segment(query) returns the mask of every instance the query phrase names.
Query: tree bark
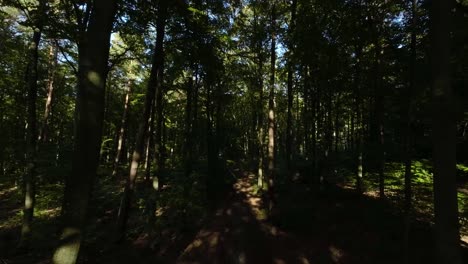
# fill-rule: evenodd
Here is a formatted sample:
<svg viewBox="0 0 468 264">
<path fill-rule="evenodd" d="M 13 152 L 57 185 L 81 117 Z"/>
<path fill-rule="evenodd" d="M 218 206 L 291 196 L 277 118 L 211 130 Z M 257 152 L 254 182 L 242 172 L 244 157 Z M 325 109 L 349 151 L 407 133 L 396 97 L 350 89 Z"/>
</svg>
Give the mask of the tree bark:
<svg viewBox="0 0 468 264">
<path fill-rule="evenodd" d="M 34 29 L 32 40 L 29 47 L 28 61 L 29 60 L 26 72 L 27 88 L 27 99 L 28 103 L 27 112 L 27 145 L 26 150 L 27 169 L 23 179 L 24 204 L 23 211 L 23 217 L 21 233 L 20 247 L 27 247 L 31 236 L 31 225 L 33 220 L 33 216 L 35 204 L 36 186 L 35 178 L 36 174 L 37 138 L 37 124 L 36 111 L 38 71 L 38 52 L 42 34 L 42 22 L 39 21 Z M 42 12 L 45 11 L 45 1 L 40 1 L 39 8 Z"/>
<path fill-rule="evenodd" d="M 354 88 L 355 88 L 355 106 L 356 118 L 357 130 L 351 132 L 355 134 L 355 141 L 356 143 L 354 151 L 356 156 L 356 189 L 358 193 L 362 193 L 363 189 L 363 185 L 362 181 L 363 175 L 363 144 L 364 126 L 362 113 L 361 108 L 362 103 L 361 85 L 361 62 L 362 46 L 357 44 L 356 49 L 356 56 Z"/>
<path fill-rule="evenodd" d="M 434 181 L 434 201 L 436 256 L 436 263 L 460 264 L 461 260 L 459 230 L 456 179 L 456 116 L 453 107 L 453 91 L 451 85 L 450 71 L 451 27 L 451 11 L 454 1 L 432 0 L 430 17 L 431 23 L 430 33 L 431 41 L 432 86 L 433 122 L 432 126 Z"/>
<path fill-rule="evenodd" d="M 160 89 L 158 80 L 163 66 L 163 53 L 164 29 L 165 18 L 158 15 L 157 24 L 163 23 L 163 27 L 157 25 L 157 34 L 155 48 L 153 53 L 152 66 L 146 93 L 144 110 L 143 114 L 143 118 L 140 124 L 136 140 L 134 152 L 133 151 L 129 175 L 126 182 L 124 191 L 119 209 L 117 225 L 116 238 L 117 240 L 121 240 L 125 232 L 134 191 L 139 165 L 142 158 L 146 139 L 148 135 L 148 129 L 150 124 L 151 110 L 154 102 L 157 89 Z M 166 1 L 161 1 L 161 4 Z"/>
<path fill-rule="evenodd" d="M 409 244 L 409 238 L 411 223 L 412 199 L 412 188 L 411 184 L 412 174 L 411 168 L 412 160 L 412 145 L 411 140 L 412 136 L 411 129 L 411 120 L 412 110 L 411 106 L 412 102 L 412 97 L 415 85 L 416 57 L 416 37 L 417 15 L 417 0 L 412 0 L 411 3 L 412 14 L 411 21 L 411 33 L 409 73 L 409 83 L 406 91 L 404 100 L 405 104 L 403 108 L 404 110 L 404 123 L 403 134 L 404 140 L 403 153 L 405 170 L 404 179 L 405 207 L 405 215 L 404 246 L 406 254 L 406 262 L 409 263 L 411 262 L 409 258 L 410 251 Z"/>
<path fill-rule="evenodd" d="M 57 61 L 58 49 L 55 43 L 51 43 L 49 55 L 50 57 L 49 70 L 47 88 L 47 95 L 43 117 L 41 129 L 39 135 L 38 141 L 44 143 L 48 141 L 48 134 L 50 117 L 52 109 L 52 104 L 53 96 L 55 85 L 55 74 L 57 66 Z"/>
<path fill-rule="evenodd" d="M 286 146 L 286 150 L 287 166 L 288 174 L 292 175 L 292 156 L 293 134 L 292 124 L 293 92 L 293 81 L 294 77 L 293 70 L 293 66 L 294 42 L 294 34 L 296 14 L 297 4 L 297 0 L 293 0 L 291 7 L 291 19 L 289 29 L 289 57 L 287 75 L 287 111 Z"/>
<path fill-rule="evenodd" d="M 66 179 L 64 201 L 62 209 L 63 225 L 60 242 L 55 251 L 53 258 L 53 264 L 72 264 L 76 262 L 82 240 L 89 200 L 99 161 L 99 155 L 102 138 L 106 77 L 110 43 L 110 37 L 118 4 L 118 0 L 96 0 L 92 2 L 93 7 L 89 23 L 79 43 L 79 70 L 75 122 L 75 147 L 71 174 Z"/>
<path fill-rule="evenodd" d="M 274 198 L 275 158 L 275 134 L 276 130 L 275 109 L 275 90 L 276 56 L 276 5 L 277 4 L 273 3 L 271 14 L 271 48 L 270 81 L 268 107 L 268 182 L 268 196 L 269 203 L 268 205 L 270 214 L 275 204 Z"/>
<path fill-rule="evenodd" d="M 118 167 L 120 164 L 121 156 L 123 155 L 122 151 L 124 144 L 124 143 L 126 136 L 126 132 L 128 124 L 128 119 L 129 105 L 132 86 L 132 80 L 129 80 L 127 84 L 126 94 L 124 104 L 124 110 L 122 116 L 120 130 L 119 128 L 117 147 L 114 162 L 112 176 L 116 178 L 118 171 Z"/>
</svg>

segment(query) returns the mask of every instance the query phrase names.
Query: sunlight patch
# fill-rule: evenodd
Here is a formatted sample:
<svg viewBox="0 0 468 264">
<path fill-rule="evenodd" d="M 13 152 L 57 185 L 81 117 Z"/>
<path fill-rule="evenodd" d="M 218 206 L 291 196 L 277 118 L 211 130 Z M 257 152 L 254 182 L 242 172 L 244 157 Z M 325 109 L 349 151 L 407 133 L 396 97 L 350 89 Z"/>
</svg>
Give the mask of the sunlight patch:
<svg viewBox="0 0 468 264">
<path fill-rule="evenodd" d="M 329 249 L 331 256 L 332 260 L 336 263 L 338 263 L 343 256 L 343 254 L 342 250 L 341 250 L 336 247 L 332 245 L 329 248 Z"/>
<path fill-rule="evenodd" d="M 96 86 L 100 86 L 102 82 L 100 75 L 96 72 L 94 71 L 90 71 L 87 76 L 89 81 L 94 85 Z"/>
</svg>

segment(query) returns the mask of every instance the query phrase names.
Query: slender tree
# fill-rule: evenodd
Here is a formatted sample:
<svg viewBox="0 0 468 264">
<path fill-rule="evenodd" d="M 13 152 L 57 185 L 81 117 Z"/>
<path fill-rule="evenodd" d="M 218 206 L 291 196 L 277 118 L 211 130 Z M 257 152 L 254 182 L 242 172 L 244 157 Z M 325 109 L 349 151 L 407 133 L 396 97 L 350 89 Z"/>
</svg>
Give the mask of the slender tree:
<svg viewBox="0 0 468 264">
<path fill-rule="evenodd" d="M 104 109 L 105 88 L 110 42 L 110 37 L 119 0 L 96 0 L 86 5 L 89 17 L 81 21 L 79 25 L 82 29 L 78 45 L 79 53 L 79 60 L 78 91 L 77 95 L 75 120 L 76 124 L 75 137 L 75 146 L 71 173 L 66 179 L 64 199 L 62 210 L 63 226 L 59 243 L 53 257 L 53 264 L 71 264 L 76 263 L 83 235 L 88 204 L 99 161 L 99 155 L 102 137 L 102 132 Z"/>
<path fill-rule="evenodd" d="M 148 129 L 150 125 L 151 114 L 157 90 L 160 89 L 158 79 L 163 67 L 163 50 L 164 32 L 166 17 L 161 11 L 157 18 L 157 34 L 155 46 L 153 53 L 152 64 L 145 100 L 143 116 L 141 121 L 136 139 L 135 148 L 132 157 L 129 174 L 127 178 L 119 209 L 117 225 L 116 238 L 117 240 L 121 240 L 125 232 L 131 206 L 132 198 L 134 192 L 139 165 L 143 156 L 146 138 L 148 137 Z M 159 1 L 158 10 L 161 10 L 162 6 L 165 5 L 165 1 Z"/>
<path fill-rule="evenodd" d="M 33 28 L 34 32 L 32 38 L 29 48 L 28 56 L 28 63 L 26 73 L 28 99 L 27 138 L 27 171 L 24 176 L 23 183 L 24 200 L 23 217 L 23 221 L 22 225 L 20 247 L 26 247 L 29 241 L 31 234 L 31 226 L 33 218 L 36 197 L 36 184 L 35 180 L 36 172 L 37 138 L 37 124 L 36 111 L 37 93 L 38 71 L 38 52 L 42 34 L 43 26 L 43 22 L 42 15 L 45 14 L 46 2 L 45 0 L 39 1 L 38 11 L 36 15 L 35 21 L 32 21 L 34 26 Z"/>
<path fill-rule="evenodd" d="M 276 3 L 273 3 L 271 10 L 271 51 L 271 56 L 269 92 L 268 103 L 268 202 L 269 200 L 268 208 L 270 212 L 273 208 L 274 204 L 274 194 L 275 162 L 275 152 L 276 148 L 275 141 L 276 124 L 275 115 L 275 90 L 276 56 Z"/>
<path fill-rule="evenodd" d="M 294 34 L 295 24 L 297 9 L 297 0 L 293 0 L 291 6 L 291 18 L 289 28 L 289 54 L 290 58 L 288 62 L 287 77 L 287 117 L 286 138 L 286 153 L 288 173 L 291 173 L 292 165 L 292 154 L 293 138 L 294 138 L 292 126 L 293 116 L 292 112 L 293 110 L 293 78 L 294 80 L 293 71 L 293 63 L 292 59 L 294 54 Z"/>
<path fill-rule="evenodd" d="M 453 91 L 451 85 L 450 71 L 451 29 L 451 10 L 455 1 L 432 0 L 430 17 L 431 21 L 430 35 L 431 39 L 432 90 L 432 138 L 433 142 L 434 188 L 435 239 L 436 245 L 436 259 L 438 263 L 461 264 L 458 212 L 458 207 L 456 183 L 456 118 L 453 107 Z"/>
</svg>

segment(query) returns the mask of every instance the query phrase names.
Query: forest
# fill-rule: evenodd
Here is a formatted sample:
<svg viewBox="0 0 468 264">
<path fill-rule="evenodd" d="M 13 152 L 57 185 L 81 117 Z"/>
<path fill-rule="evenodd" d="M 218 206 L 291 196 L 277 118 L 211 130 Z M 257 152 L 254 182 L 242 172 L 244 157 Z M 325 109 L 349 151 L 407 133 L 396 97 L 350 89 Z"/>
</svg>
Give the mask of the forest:
<svg viewBox="0 0 468 264">
<path fill-rule="evenodd" d="M 329 263 L 424 263 L 457 264 L 468 263 L 468 0 L 46 0 L 0 0 L 0 264 L 149 263 L 298 263 L 302 264 Z"/>
</svg>

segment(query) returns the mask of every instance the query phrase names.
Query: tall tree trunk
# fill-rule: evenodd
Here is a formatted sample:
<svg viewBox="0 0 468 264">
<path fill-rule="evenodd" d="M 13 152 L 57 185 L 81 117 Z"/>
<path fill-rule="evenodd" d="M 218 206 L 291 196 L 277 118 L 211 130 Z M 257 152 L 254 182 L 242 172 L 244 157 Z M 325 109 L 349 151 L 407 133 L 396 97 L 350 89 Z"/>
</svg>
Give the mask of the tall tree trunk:
<svg viewBox="0 0 468 264">
<path fill-rule="evenodd" d="M 154 99 L 150 112 L 150 119 L 148 127 L 147 135 L 145 143 L 145 158 L 144 162 L 145 176 L 145 180 L 148 184 L 150 182 L 151 174 L 152 158 L 153 154 L 154 134 L 154 130 L 155 108 L 155 101 Z"/>
<path fill-rule="evenodd" d="M 124 155 L 123 150 L 124 143 L 126 136 L 126 132 L 128 124 L 128 117 L 130 98 L 132 86 L 132 80 L 129 80 L 127 84 L 126 90 L 126 94 L 124 103 L 124 107 L 121 121 L 121 125 L 118 133 L 118 137 L 117 146 L 114 162 L 112 176 L 116 177 L 118 172 L 118 168 L 120 164 L 121 156 Z"/>
<path fill-rule="evenodd" d="M 212 89 L 213 87 L 209 79 L 206 86 L 206 91 L 207 95 L 206 104 L 207 137 L 207 149 L 208 171 L 208 175 L 206 179 L 207 195 L 208 201 L 211 207 L 215 205 L 216 197 L 216 188 L 219 186 L 216 186 L 216 177 L 220 175 L 216 175 L 217 157 L 216 148 L 217 150 L 216 144 L 217 146 L 216 136 L 213 130 L 214 115 L 213 102 L 212 104 L 214 90 L 213 92 Z"/>
<path fill-rule="evenodd" d="M 53 264 L 72 264 L 76 262 L 81 244 L 85 223 L 88 204 L 99 161 L 99 155 L 102 138 L 102 134 L 107 66 L 109 54 L 110 37 L 119 0 L 95 0 L 87 29 L 79 44 L 79 71 L 75 121 L 76 125 L 75 136 L 75 147 L 71 174 L 66 179 L 64 201 L 62 209 L 63 225 L 60 242 L 55 251 L 53 258 Z"/>
<path fill-rule="evenodd" d="M 268 187 L 268 198 L 269 202 L 268 207 L 270 213 L 273 208 L 274 204 L 274 194 L 275 162 L 275 132 L 276 128 L 275 111 L 275 90 L 276 56 L 276 3 L 273 3 L 271 14 L 271 26 L 272 30 L 271 35 L 271 58 L 270 81 L 268 107 Z"/>
<path fill-rule="evenodd" d="M 294 43 L 294 36 L 295 24 L 297 5 L 297 0 L 293 0 L 291 7 L 291 19 L 289 29 L 289 57 L 287 75 L 287 111 L 286 146 L 286 150 L 287 166 L 288 174 L 292 175 L 292 158 L 293 134 L 292 124 L 293 92 L 293 78 L 294 80 L 293 71 L 293 65 Z"/>
<path fill-rule="evenodd" d="M 373 143 L 374 163 L 374 168 L 378 174 L 379 188 L 379 196 L 382 200 L 385 196 L 384 167 L 384 135 L 383 124 L 384 110 L 383 106 L 384 102 L 382 82 L 381 60 L 382 46 L 380 42 L 378 24 L 376 26 L 374 40 L 375 51 L 374 58 L 374 95 L 373 116 L 371 122 L 371 138 Z"/>
<path fill-rule="evenodd" d="M 193 160 L 192 153 L 193 153 L 192 148 L 193 143 L 192 142 L 192 138 L 193 134 L 192 131 L 192 127 L 193 105 L 192 107 L 193 102 L 194 78 L 193 74 L 188 81 L 186 93 L 185 121 L 185 140 L 183 149 L 184 157 L 184 171 L 185 177 L 187 177 L 191 174 L 192 168 L 192 158 Z"/>
<path fill-rule="evenodd" d="M 405 170 L 404 179 L 405 207 L 405 219 L 404 242 L 405 255 L 407 263 L 410 263 L 409 255 L 410 253 L 409 242 L 409 238 L 411 223 L 412 199 L 412 189 L 411 182 L 412 174 L 411 170 L 412 156 L 412 145 L 411 140 L 412 136 L 411 129 L 411 119 L 412 111 L 411 107 L 412 101 L 412 97 L 415 85 L 416 55 L 416 37 L 417 15 L 417 0 L 412 0 L 411 37 L 411 49 L 409 69 L 409 83 L 405 93 L 404 106 L 404 124 L 403 133 L 404 140 L 403 153 Z"/>
<path fill-rule="evenodd" d="M 165 17 L 158 16 L 157 23 L 157 34 L 154 52 L 153 51 L 152 66 L 146 93 L 144 110 L 143 114 L 143 118 L 140 125 L 136 140 L 134 152 L 133 151 L 129 175 L 126 182 L 124 191 L 119 209 L 116 236 L 117 240 L 121 240 L 125 232 L 134 191 L 139 166 L 143 153 L 146 139 L 148 135 L 148 130 L 150 123 L 151 111 L 155 98 L 156 92 L 160 83 L 158 81 L 159 75 L 163 66 L 163 49 Z M 160 5 L 165 3 L 165 1 L 161 1 Z M 158 25 L 163 22 L 163 27 Z"/>
<path fill-rule="evenodd" d="M 456 118 L 453 107 L 453 91 L 451 85 L 450 73 L 451 25 L 451 10 L 455 1 L 433 0 L 430 13 L 431 25 L 430 32 L 431 40 L 432 84 L 433 122 L 432 126 L 434 181 L 434 205 L 435 223 L 436 263 L 461 264 L 458 212 L 457 190 L 456 185 Z"/>
<path fill-rule="evenodd" d="M 156 119 L 155 137 L 154 141 L 155 145 L 155 171 L 153 177 L 153 186 L 157 191 L 161 185 L 161 171 L 164 167 L 163 152 L 164 147 L 162 139 L 163 137 L 164 115 L 163 117 L 164 87 L 163 81 L 164 79 L 164 61 L 165 55 L 164 46 L 160 49 L 161 58 L 161 66 L 159 69 L 158 78 L 157 82 L 158 82 L 156 93 L 156 99 L 155 106 L 156 114 L 155 121 Z M 167 12 L 167 0 L 162 1 L 159 7 L 159 19 L 157 22 L 157 31 L 162 33 L 164 37 Z"/>
<path fill-rule="evenodd" d="M 42 33 L 42 24 L 40 21 L 34 29 L 32 40 L 29 47 L 28 57 L 28 64 L 26 74 L 28 99 L 27 128 L 27 145 L 26 150 L 27 170 L 24 176 L 23 181 L 24 203 L 20 247 L 27 247 L 31 236 L 31 227 L 35 204 L 36 186 L 35 186 L 37 146 L 37 127 L 36 110 L 37 92 L 38 70 L 38 51 Z M 43 0 L 39 4 L 39 9 L 44 12 L 45 9 L 45 1 Z"/>
<path fill-rule="evenodd" d="M 57 61 L 58 49 L 55 42 L 51 44 L 50 49 L 49 55 L 50 57 L 49 70 L 47 88 L 47 95 L 43 117 L 42 124 L 38 140 L 43 143 L 48 141 L 49 118 L 51 114 L 52 106 L 53 95 L 55 86 L 55 74 L 57 66 Z"/>
<path fill-rule="evenodd" d="M 357 44 L 356 49 L 356 53 L 355 76 L 354 84 L 355 92 L 355 106 L 356 118 L 357 130 L 351 132 L 355 134 L 355 143 L 356 143 L 354 151 L 356 156 L 356 188 L 358 193 L 362 193 L 363 189 L 363 184 L 362 180 L 363 176 L 363 147 L 364 125 L 363 118 L 361 109 L 362 105 L 361 80 L 361 62 L 362 46 Z"/>
</svg>

